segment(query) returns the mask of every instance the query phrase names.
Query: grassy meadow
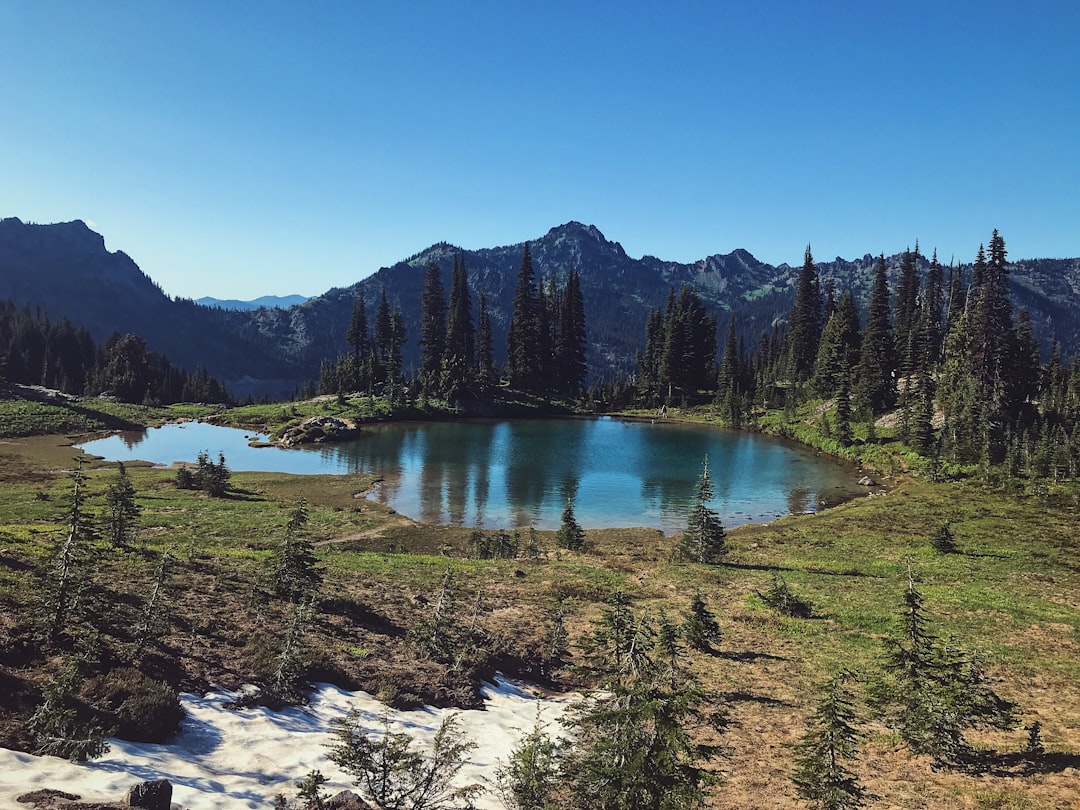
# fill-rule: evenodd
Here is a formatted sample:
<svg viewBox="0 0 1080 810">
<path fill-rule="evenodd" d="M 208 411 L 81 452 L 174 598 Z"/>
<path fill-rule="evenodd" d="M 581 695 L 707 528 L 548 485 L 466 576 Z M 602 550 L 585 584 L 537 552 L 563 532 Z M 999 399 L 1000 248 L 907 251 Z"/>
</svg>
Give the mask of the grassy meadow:
<svg viewBox="0 0 1080 810">
<path fill-rule="evenodd" d="M 97 539 L 87 562 L 88 600 L 98 618 L 96 650 L 102 669 L 130 659 L 134 634 L 164 551 L 175 558 L 165 587 L 167 610 L 140 668 L 181 690 L 257 682 L 272 669 L 290 616 L 269 585 L 270 558 L 283 539 L 290 512 L 302 497 L 310 506 L 306 535 L 313 540 L 324 576 L 321 605 L 305 637 L 308 676 L 371 692 L 394 705 L 476 705 L 479 693 L 462 668 L 425 659 L 408 640 L 408 631 L 429 616 L 449 568 L 458 616 L 481 625 L 489 644 L 468 663 L 475 678 L 500 669 L 564 689 L 588 685 L 576 646 L 615 589 L 629 593 L 636 609 L 681 620 L 695 591 L 701 591 L 725 634 L 713 655 L 689 652 L 693 671 L 731 715 L 712 806 L 723 809 L 800 807 L 789 779 L 793 752 L 822 683 L 841 668 L 857 672 L 857 706 L 864 737 L 856 769 L 879 808 L 1080 808 L 1080 516 L 1074 491 L 1059 487 L 1001 488 L 971 478 L 938 484 L 903 472 L 903 455 L 892 455 L 895 478 L 887 495 L 861 498 L 824 511 L 730 530 L 725 564 L 710 566 L 670 562 L 676 539 L 648 529 L 589 531 L 582 553 L 557 549 L 552 532 L 535 532 L 536 557 L 471 559 L 471 529 L 417 524 L 364 497 L 375 477 L 234 473 L 226 499 L 175 488 L 175 471 L 128 464 L 141 512 L 136 542 L 125 551 Z M 72 488 L 73 436 L 175 418 L 210 415 L 207 408 L 146 409 L 92 401 L 73 405 L 5 400 L 0 409 L 0 746 L 27 747 L 25 721 L 72 643 L 48 641 L 41 632 L 42 581 L 64 533 Z M 1011 759 L 1027 742 L 1023 729 L 971 736 L 976 745 L 1000 753 L 999 766 L 975 774 L 933 769 L 928 758 L 911 755 L 894 732 L 873 719 L 861 696 L 883 661 L 884 639 L 896 634 L 909 570 L 917 580 L 935 634 L 979 653 L 1001 696 L 1018 703 L 1021 725 L 1040 721 L 1047 754 L 1034 769 Z M 216 421 L 272 430 L 316 413 L 341 414 L 353 404 L 325 398 L 309 403 L 257 406 L 212 415 Z M 814 606 L 812 619 L 780 617 L 759 598 L 776 575 Z M 89 512 L 99 512 L 116 467 L 93 459 L 86 465 Z M 542 667 L 560 601 L 572 644 L 568 660 Z M 929 540 L 948 522 L 960 552 L 936 552 Z M 364 419 L 386 416 L 374 402 Z"/>
</svg>

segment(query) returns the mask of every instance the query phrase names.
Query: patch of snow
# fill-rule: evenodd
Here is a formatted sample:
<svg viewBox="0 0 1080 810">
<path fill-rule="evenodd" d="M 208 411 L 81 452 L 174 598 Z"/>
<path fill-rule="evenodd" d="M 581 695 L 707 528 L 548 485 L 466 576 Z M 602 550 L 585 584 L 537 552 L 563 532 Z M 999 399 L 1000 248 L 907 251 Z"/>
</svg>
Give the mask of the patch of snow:
<svg viewBox="0 0 1080 810">
<path fill-rule="evenodd" d="M 331 722 L 355 709 L 373 735 L 381 734 L 384 705 L 367 693 L 347 691 L 322 683 L 311 692 L 309 705 L 276 712 L 261 708 L 232 710 L 223 707 L 238 696 L 226 691 L 180 696 L 187 715 L 177 735 L 168 744 L 156 745 L 110 739 L 110 752 L 93 762 L 76 764 L 54 757 L 40 757 L 0 748 L 0 807 L 17 807 L 16 796 L 47 787 L 79 794 L 83 801 L 120 801 L 130 786 L 145 780 L 167 778 L 173 785 L 173 802 L 188 810 L 217 810 L 270 807 L 278 792 L 295 799 L 295 783 L 317 768 L 330 780 L 324 788 L 330 795 L 353 786 L 349 777 L 327 758 L 327 745 L 332 743 Z M 425 709 L 412 711 L 389 710 L 392 731 L 406 733 L 414 738 L 414 750 L 428 752 L 434 733 L 447 715 L 458 712 L 458 729 L 476 745 L 456 780 L 460 785 L 479 783 L 488 790 L 475 801 L 478 808 L 500 808 L 494 789 L 496 768 L 507 760 L 518 740 L 532 730 L 540 706 L 541 720 L 557 732 L 556 722 L 576 695 L 543 696 L 537 688 L 501 677 L 484 689 L 484 710 Z"/>
</svg>

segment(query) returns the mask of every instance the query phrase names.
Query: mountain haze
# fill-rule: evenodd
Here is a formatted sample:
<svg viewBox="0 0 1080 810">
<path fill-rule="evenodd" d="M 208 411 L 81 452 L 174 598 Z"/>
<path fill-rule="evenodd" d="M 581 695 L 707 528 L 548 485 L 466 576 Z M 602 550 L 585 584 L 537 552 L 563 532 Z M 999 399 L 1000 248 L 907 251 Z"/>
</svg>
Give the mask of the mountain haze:
<svg viewBox="0 0 1080 810">
<path fill-rule="evenodd" d="M 272 295 L 266 295 L 250 300 L 222 299 L 206 296 L 195 299 L 195 304 L 227 310 L 253 310 L 263 308 L 286 308 L 303 303 L 308 300 L 309 296 L 297 295 L 280 296 Z"/>
<path fill-rule="evenodd" d="M 455 254 L 464 257 L 474 308 L 480 291 L 486 296 L 491 313 L 497 364 L 505 359 L 505 337 L 523 244 L 467 251 L 443 241 L 347 287 L 332 289 L 297 306 L 236 311 L 204 306 L 186 299 L 170 299 L 125 253 L 106 251 L 103 238 L 80 221 L 36 226 L 11 218 L 0 220 L 0 298 L 11 298 L 21 306 L 39 307 L 55 319 L 66 317 L 101 340 L 112 331 L 140 333 L 152 348 L 188 369 L 202 363 L 237 394 L 286 396 L 303 380 L 317 377 L 320 362 L 349 350 L 344 339 L 355 302 L 363 289 L 370 324 L 383 289 L 391 305 L 400 305 L 407 327 L 406 368 L 416 363 L 421 286 L 426 265 L 436 261 L 447 284 Z M 618 242 L 610 241 L 594 226 L 569 221 L 529 243 L 537 278 L 563 281 L 569 268 L 579 270 L 588 325 L 590 377 L 595 380 L 635 369 L 649 312 L 664 304 L 669 291 L 689 284 L 716 315 L 721 340 L 730 314 L 734 314 L 739 333 L 751 347 L 759 335 L 789 315 L 798 266 L 763 264 L 744 248 L 685 264 L 652 257 L 630 258 Z M 1029 308 L 1034 331 L 1046 350 L 1055 338 L 1070 355 L 1080 351 L 1080 259 L 1033 259 L 1012 263 L 1011 291 L 1015 305 Z M 865 307 L 876 259 L 869 254 L 857 259 L 817 262 L 823 287 L 832 281 L 838 292 L 849 287 Z M 894 284 L 899 255 L 887 259 Z M 925 272 L 929 260 L 919 257 L 919 270 Z"/>
</svg>

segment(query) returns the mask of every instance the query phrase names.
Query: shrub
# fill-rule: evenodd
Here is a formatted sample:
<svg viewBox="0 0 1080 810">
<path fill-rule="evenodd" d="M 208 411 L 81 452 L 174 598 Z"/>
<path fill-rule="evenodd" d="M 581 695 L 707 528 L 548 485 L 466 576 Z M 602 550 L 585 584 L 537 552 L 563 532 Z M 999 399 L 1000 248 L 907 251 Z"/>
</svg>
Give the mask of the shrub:
<svg viewBox="0 0 1080 810">
<path fill-rule="evenodd" d="M 88 680 L 82 689 L 81 697 L 92 707 L 107 718 L 109 724 L 116 726 L 116 736 L 130 741 L 159 743 L 165 741 L 177 728 L 184 715 L 177 693 L 168 685 L 153 679 L 133 667 L 120 667 Z"/>
</svg>

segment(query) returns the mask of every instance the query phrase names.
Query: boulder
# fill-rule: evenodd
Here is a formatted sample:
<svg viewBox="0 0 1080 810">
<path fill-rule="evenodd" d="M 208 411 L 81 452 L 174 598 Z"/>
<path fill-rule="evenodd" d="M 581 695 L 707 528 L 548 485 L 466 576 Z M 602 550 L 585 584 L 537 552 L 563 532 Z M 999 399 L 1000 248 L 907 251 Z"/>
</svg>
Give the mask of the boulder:
<svg viewBox="0 0 1080 810">
<path fill-rule="evenodd" d="M 130 787 L 124 801 L 124 806 L 140 808 L 144 810 L 171 810 L 172 784 L 166 779 L 150 781 L 145 781 Z"/>
<path fill-rule="evenodd" d="M 862 486 L 870 487 L 877 486 L 877 482 L 873 479 L 867 476 L 863 476 L 865 477 L 860 478 L 857 483 Z"/>
</svg>

